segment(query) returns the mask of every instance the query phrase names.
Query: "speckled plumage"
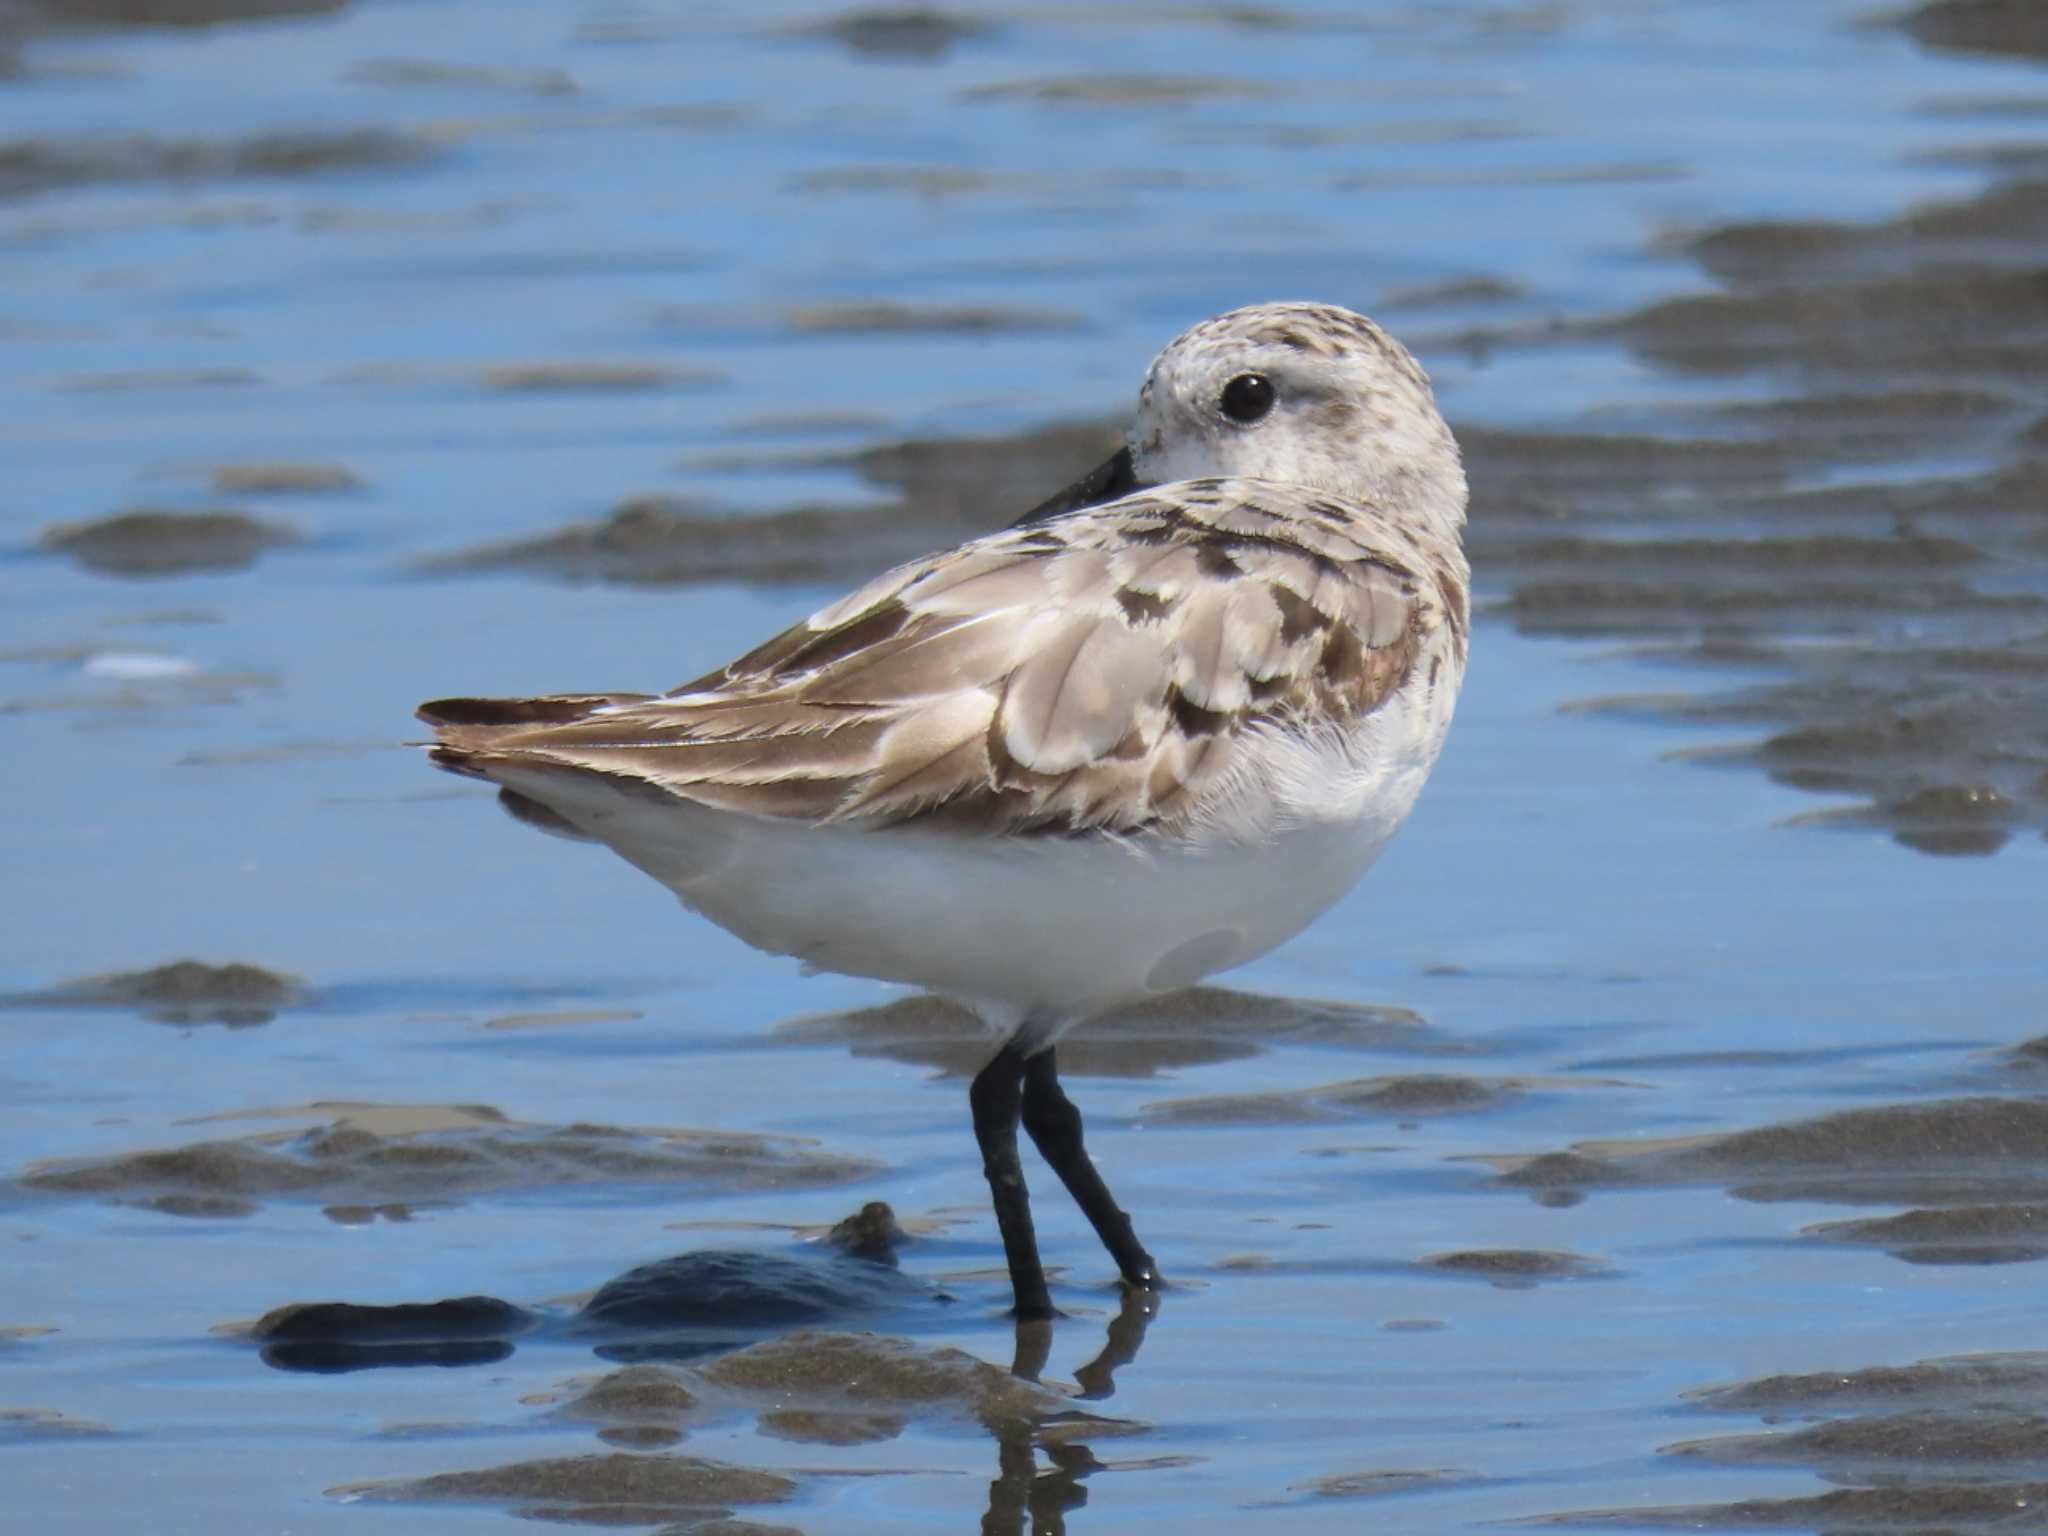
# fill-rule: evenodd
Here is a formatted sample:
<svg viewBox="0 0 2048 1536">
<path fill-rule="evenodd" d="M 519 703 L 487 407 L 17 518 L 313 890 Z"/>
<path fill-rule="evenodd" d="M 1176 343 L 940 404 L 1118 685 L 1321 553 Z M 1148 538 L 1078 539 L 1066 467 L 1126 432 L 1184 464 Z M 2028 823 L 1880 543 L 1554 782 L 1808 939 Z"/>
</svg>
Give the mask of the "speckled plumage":
<svg viewBox="0 0 2048 1536">
<path fill-rule="evenodd" d="M 1020 1119 L 1093 1223 L 1128 1284 L 1154 1285 L 1158 1271 L 1084 1153 L 1078 1114 L 1059 1090 L 1052 1048 L 1065 1030 L 1122 1000 L 1176 989 L 1265 953 L 1300 931 L 1353 886 L 1408 814 L 1445 740 L 1465 665 L 1469 623 L 1460 458 L 1419 364 L 1369 320 L 1332 306 L 1273 303 L 1198 324 L 1167 348 L 1148 371 L 1126 452 L 1011 527 L 896 568 L 706 676 L 669 693 L 442 700 L 422 707 L 439 766 L 496 782 L 509 809 L 546 829 L 603 842 L 742 940 L 817 967 L 912 984 L 964 1001 L 1002 1043 L 969 1095 L 1021 1317 L 1051 1313 L 1014 1141 Z"/>
<path fill-rule="evenodd" d="M 1467 625 L 1462 473 L 1419 364 L 1368 319 L 1329 306 L 1276 303 L 1233 312 L 1190 329 L 1157 360 L 1143 387 L 1132 455 L 1144 477 L 1171 476 L 1179 464 L 1260 472 L 1186 478 L 988 536 L 895 569 L 712 674 L 662 696 L 602 695 L 427 705 L 441 765 L 488 778 L 588 775 L 740 815 L 879 829 L 923 824 L 965 837 L 1106 833 L 1146 839 L 1253 841 L 1279 831 L 1288 809 L 1247 791 L 1265 747 L 1356 726 L 1403 689 L 1440 696 L 1444 723 L 1463 670 Z M 1251 370 L 1280 380 L 1294 431 L 1244 429 L 1217 417 L 1209 404 L 1219 380 Z M 1395 451 L 1354 451 L 1375 435 Z"/>
<path fill-rule="evenodd" d="M 660 698 L 597 697 L 562 720 L 469 723 L 439 715 L 443 761 L 485 775 L 503 761 L 618 777 L 731 812 L 880 827 L 936 820 L 964 835 L 1107 831 L 1145 836 L 1257 836 L 1262 829 L 1223 826 L 1216 809 L 1267 733 L 1367 716 L 1427 660 L 1438 672 L 1413 686 L 1455 687 L 1465 622 L 1462 576 L 1396 530 L 1369 528 L 1341 503 L 1296 485 L 1206 478 L 1003 533 L 900 567 L 711 675 Z"/>
</svg>

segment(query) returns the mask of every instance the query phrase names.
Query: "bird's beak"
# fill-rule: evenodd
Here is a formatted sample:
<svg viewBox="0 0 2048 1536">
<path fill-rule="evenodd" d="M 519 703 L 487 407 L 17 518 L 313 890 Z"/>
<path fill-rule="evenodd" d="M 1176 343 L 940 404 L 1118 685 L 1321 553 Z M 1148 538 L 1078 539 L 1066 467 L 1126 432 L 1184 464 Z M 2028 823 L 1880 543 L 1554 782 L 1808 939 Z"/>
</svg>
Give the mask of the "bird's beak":
<svg viewBox="0 0 2048 1536">
<path fill-rule="evenodd" d="M 1063 514 L 1106 503 L 1143 488 L 1136 478 L 1130 448 L 1126 447 L 1120 449 L 1104 463 L 1016 520 L 1011 526 L 1022 526 L 1047 520 Z"/>
</svg>

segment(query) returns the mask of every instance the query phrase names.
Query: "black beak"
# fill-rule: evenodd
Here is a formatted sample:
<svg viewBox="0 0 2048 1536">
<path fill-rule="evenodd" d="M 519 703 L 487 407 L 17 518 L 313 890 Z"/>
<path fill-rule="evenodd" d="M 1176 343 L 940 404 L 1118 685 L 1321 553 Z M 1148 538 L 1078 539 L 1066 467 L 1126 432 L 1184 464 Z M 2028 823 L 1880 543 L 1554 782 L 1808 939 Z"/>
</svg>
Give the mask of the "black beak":
<svg viewBox="0 0 2048 1536">
<path fill-rule="evenodd" d="M 1127 445 L 1098 467 L 1016 520 L 1011 526 L 1023 526 L 1047 520 L 1071 512 L 1107 503 L 1142 488 L 1135 476 L 1131 452 Z"/>
</svg>

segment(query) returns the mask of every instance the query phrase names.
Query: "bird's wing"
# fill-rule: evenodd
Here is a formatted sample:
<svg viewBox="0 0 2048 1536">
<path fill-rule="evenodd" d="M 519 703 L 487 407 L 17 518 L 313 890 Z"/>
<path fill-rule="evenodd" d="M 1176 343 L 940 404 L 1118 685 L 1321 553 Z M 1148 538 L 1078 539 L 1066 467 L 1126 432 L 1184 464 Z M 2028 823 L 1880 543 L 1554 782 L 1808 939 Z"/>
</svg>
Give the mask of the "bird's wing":
<svg viewBox="0 0 2048 1536">
<path fill-rule="evenodd" d="M 1368 513 L 1275 481 L 1212 480 L 1183 482 L 1047 522 L 1004 531 L 897 568 L 712 674 L 665 696 L 589 695 L 533 700 L 449 700 L 423 706 L 442 766 L 491 778 L 494 765 L 558 768 L 615 777 L 709 806 L 769 817 L 872 825 L 938 821 L 963 832 L 1122 831 L 1190 822 L 1238 761 L 1248 729 L 1267 721 L 1348 720 L 1375 710 L 1410 675 L 1430 631 L 1447 621 L 1462 632 L 1464 593 Z"/>
</svg>

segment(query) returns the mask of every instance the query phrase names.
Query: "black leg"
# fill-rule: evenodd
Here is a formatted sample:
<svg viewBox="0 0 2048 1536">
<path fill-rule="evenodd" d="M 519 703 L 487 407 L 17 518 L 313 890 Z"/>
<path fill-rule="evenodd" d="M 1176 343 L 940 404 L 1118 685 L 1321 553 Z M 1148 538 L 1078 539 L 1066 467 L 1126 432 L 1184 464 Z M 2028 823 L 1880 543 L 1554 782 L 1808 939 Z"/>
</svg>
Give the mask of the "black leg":
<svg viewBox="0 0 2048 1536">
<path fill-rule="evenodd" d="M 1015 1316 L 1027 1321 L 1055 1316 L 1036 1244 L 1034 1229 L 1016 1140 L 1026 1064 L 1014 1044 L 1005 1046 L 974 1079 L 969 1090 L 974 1129 L 981 1150 L 1015 1295 Z"/>
<path fill-rule="evenodd" d="M 1156 1264 L 1135 1235 L 1128 1215 L 1120 1209 L 1085 1150 L 1081 1114 L 1064 1093 L 1057 1079 L 1055 1051 L 1049 1047 L 1024 1062 L 1021 1089 L 1021 1119 L 1029 1135 L 1091 1223 L 1129 1285 L 1151 1289 L 1161 1283 Z"/>
</svg>

